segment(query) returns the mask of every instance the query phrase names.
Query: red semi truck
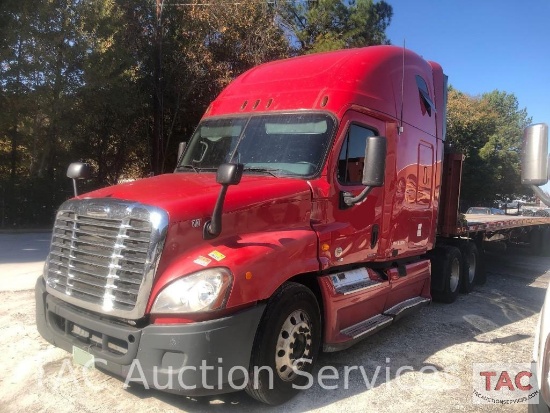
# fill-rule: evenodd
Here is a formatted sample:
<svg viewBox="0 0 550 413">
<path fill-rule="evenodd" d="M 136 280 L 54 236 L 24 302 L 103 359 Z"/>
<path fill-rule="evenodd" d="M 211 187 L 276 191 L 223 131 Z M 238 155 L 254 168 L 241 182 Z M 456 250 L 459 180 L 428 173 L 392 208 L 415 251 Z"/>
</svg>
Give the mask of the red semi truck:
<svg viewBox="0 0 550 413">
<path fill-rule="evenodd" d="M 260 65 L 237 78 L 209 106 L 181 156 L 175 172 L 110 187 L 75 197 L 61 205 L 56 217 L 49 256 L 36 287 L 37 326 L 44 339 L 79 356 L 89 355 L 97 367 L 120 377 L 174 393 L 197 396 L 244 389 L 256 399 L 271 404 L 283 403 L 304 387 L 320 350 L 330 352 L 346 348 L 435 299 L 451 302 L 483 279 L 483 251 L 488 242 L 516 239 L 539 251 L 549 236 L 548 219 L 532 217 L 459 217 L 458 208 L 462 155 L 445 152 L 446 78 L 440 66 L 398 46 L 379 46 L 304 56 Z M 85 177 L 83 165 L 72 164 L 67 175 L 75 179 Z"/>
</svg>

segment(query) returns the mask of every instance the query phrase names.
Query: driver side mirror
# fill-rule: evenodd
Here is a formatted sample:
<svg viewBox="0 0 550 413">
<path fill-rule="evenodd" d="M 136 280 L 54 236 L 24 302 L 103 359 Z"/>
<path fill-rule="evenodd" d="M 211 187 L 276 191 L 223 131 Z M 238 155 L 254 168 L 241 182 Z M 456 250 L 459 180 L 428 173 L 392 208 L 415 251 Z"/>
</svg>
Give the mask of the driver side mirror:
<svg viewBox="0 0 550 413">
<path fill-rule="evenodd" d="M 341 192 L 340 207 L 342 209 L 348 208 L 363 201 L 368 195 L 373 188 L 383 186 L 385 178 L 385 167 L 387 152 L 387 142 L 385 137 L 379 136 L 369 136 L 366 142 L 362 182 L 365 187 L 359 195 L 355 196 L 348 192 Z"/>
<path fill-rule="evenodd" d="M 371 136 L 367 138 L 365 150 L 364 167 L 363 171 L 362 184 L 369 187 L 379 187 L 384 185 L 385 171 L 385 165 L 387 150 L 387 142 L 385 137 L 379 136 Z"/>
</svg>

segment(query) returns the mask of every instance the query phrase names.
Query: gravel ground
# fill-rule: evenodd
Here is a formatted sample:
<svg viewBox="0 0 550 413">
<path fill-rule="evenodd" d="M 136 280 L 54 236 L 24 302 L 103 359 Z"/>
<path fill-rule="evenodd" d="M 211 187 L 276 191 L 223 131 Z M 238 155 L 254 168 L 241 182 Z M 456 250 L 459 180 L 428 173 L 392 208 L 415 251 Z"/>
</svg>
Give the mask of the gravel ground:
<svg viewBox="0 0 550 413">
<path fill-rule="evenodd" d="M 122 381 L 96 370 L 87 370 L 72 363 L 70 354 L 52 346 L 41 338 L 35 328 L 33 284 L 40 272 L 49 239 L 49 234 L 0 234 L 0 276 L 3 280 L 0 295 L 0 412 L 134 412 L 137 408 L 141 412 L 257 412 L 341 412 L 430 412 L 527 412 L 526 405 L 504 406 L 472 404 L 472 376 L 474 363 L 530 363 L 534 331 L 550 275 L 550 258 L 531 257 L 517 253 L 488 256 L 488 283 L 468 295 L 463 295 L 452 305 L 434 303 L 345 351 L 321 355 L 318 368 L 324 368 L 325 376 L 338 376 L 324 381 L 335 389 L 323 389 L 318 383 L 283 406 L 266 407 L 250 399 L 242 392 L 208 398 L 187 398 L 144 389 L 136 384 L 124 390 Z M 349 366 L 362 366 L 372 386 L 367 386 L 359 370 L 350 370 L 347 384 L 345 378 Z M 396 374 L 401 366 L 410 366 L 403 374 Z"/>
</svg>

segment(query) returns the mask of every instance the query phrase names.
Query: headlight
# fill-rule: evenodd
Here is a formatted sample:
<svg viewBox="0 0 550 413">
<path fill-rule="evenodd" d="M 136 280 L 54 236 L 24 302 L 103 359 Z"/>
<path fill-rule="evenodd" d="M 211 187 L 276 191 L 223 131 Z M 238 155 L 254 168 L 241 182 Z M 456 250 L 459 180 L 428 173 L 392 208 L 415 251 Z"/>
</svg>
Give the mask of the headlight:
<svg viewBox="0 0 550 413">
<path fill-rule="evenodd" d="M 215 310 L 224 307 L 232 282 L 232 274 L 228 269 L 219 267 L 205 270 L 180 278 L 166 286 L 158 295 L 153 305 L 151 313 L 188 313 Z"/>
</svg>

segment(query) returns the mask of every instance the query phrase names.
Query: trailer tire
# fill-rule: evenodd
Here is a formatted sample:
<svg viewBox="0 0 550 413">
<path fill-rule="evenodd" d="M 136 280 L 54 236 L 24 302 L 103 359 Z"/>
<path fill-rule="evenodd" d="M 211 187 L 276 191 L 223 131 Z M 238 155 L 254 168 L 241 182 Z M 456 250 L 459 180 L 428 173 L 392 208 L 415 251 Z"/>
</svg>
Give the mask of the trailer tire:
<svg viewBox="0 0 550 413">
<path fill-rule="evenodd" d="M 481 248 L 476 246 L 478 250 L 479 257 L 475 283 L 478 285 L 485 285 L 487 280 L 486 266 L 485 259 L 485 251 Z"/>
<path fill-rule="evenodd" d="M 482 258 L 477 247 L 474 242 L 465 242 L 460 245 L 461 252 L 463 259 L 463 271 L 462 282 L 459 290 L 463 293 L 470 293 L 481 276 L 482 266 L 481 262 Z"/>
<path fill-rule="evenodd" d="M 455 301 L 459 293 L 462 277 L 463 279 L 463 260 L 461 252 L 458 248 L 451 246 L 445 246 L 437 249 L 438 254 L 435 255 L 432 260 L 432 273 L 443 277 L 443 291 L 435 291 L 432 293 L 434 300 L 446 303 L 451 303 Z"/>
<path fill-rule="evenodd" d="M 530 250 L 533 255 L 537 255 L 537 256 L 541 255 L 543 248 L 543 235 L 544 235 L 542 230 L 538 228 L 533 228 L 530 233 L 529 241 L 530 245 Z"/>
<path fill-rule="evenodd" d="M 542 230 L 541 247 L 541 255 L 546 257 L 550 257 L 550 228 L 549 226 L 545 226 Z"/>
<path fill-rule="evenodd" d="M 319 307 L 315 296 L 309 289 L 298 283 L 288 282 L 278 289 L 269 300 L 259 325 L 254 342 L 249 369 L 249 379 L 245 390 L 252 397 L 261 402 L 271 405 L 280 405 L 293 397 L 301 390 L 295 386 L 306 386 L 315 362 L 319 351 L 321 339 L 321 324 Z"/>
</svg>

